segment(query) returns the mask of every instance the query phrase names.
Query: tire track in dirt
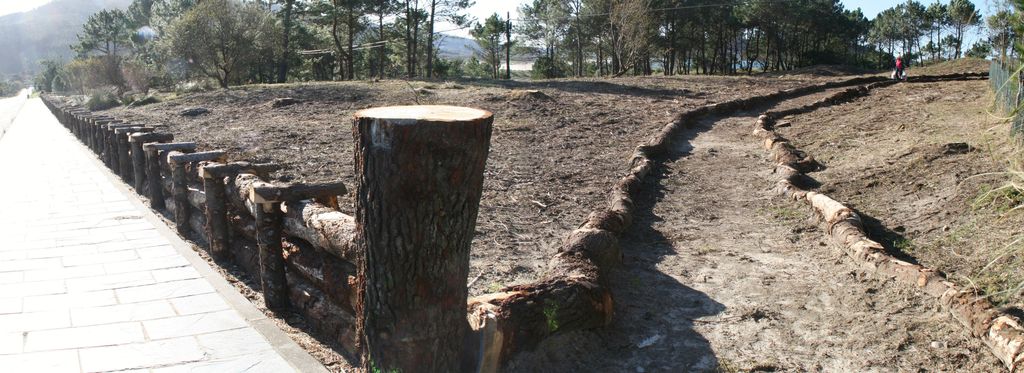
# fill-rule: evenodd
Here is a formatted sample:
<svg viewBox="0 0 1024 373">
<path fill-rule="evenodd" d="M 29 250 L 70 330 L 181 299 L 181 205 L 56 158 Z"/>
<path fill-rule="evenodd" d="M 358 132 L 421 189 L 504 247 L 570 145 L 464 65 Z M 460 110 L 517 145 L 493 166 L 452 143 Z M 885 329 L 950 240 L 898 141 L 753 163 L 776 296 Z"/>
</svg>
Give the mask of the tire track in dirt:
<svg viewBox="0 0 1024 373">
<path fill-rule="evenodd" d="M 708 118 L 682 134 L 676 152 L 645 184 L 645 193 L 637 202 L 637 221 L 621 242 L 625 257 L 623 268 L 612 275 L 617 306 L 615 322 L 603 330 L 563 334 L 545 341 L 535 352 L 522 354 L 508 367 L 513 371 L 666 371 L 763 370 L 828 371 L 903 371 L 926 367 L 933 370 L 995 371 L 1002 368 L 980 343 L 949 322 L 948 317 L 934 302 L 910 290 L 877 281 L 860 270 L 842 254 L 827 247 L 814 222 L 790 204 L 774 197 L 770 163 L 749 129 L 759 113 L 774 107 L 764 106 L 730 116 Z M 835 93 L 836 89 L 774 104 L 776 111 L 801 105 Z"/>
</svg>

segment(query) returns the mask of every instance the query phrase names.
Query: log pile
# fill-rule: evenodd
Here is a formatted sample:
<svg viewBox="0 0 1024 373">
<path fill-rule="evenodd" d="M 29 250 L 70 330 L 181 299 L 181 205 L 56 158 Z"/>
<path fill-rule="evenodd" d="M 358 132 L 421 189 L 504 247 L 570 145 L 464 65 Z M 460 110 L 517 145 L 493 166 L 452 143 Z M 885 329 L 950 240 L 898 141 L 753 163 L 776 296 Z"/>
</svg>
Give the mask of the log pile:
<svg viewBox="0 0 1024 373">
<path fill-rule="evenodd" d="M 861 217 L 853 210 L 826 195 L 805 189 L 800 185 L 809 178 L 806 166 L 809 157 L 774 132 L 773 126 L 778 118 L 795 113 L 809 112 L 815 108 L 847 102 L 869 93 L 871 89 L 890 84 L 872 84 L 843 91 L 808 106 L 784 112 L 767 112 L 758 118 L 753 133 L 763 139 L 764 147 L 776 163 L 775 174 L 778 178 L 775 191 L 785 198 L 805 204 L 813 210 L 833 244 L 854 260 L 863 269 L 880 277 L 892 279 L 899 283 L 915 288 L 935 298 L 973 336 L 981 339 L 1012 373 L 1024 367 L 1024 328 L 1020 319 L 995 307 L 975 289 L 962 287 L 948 280 L 943 273 L 923 266 L 898 259 L 889 254 L 881 244 L 870 239 L 866 233 Z M 928 82 L 952 80 L 977 79 L 978 75 L 957 74 L 949 76 L 933 77 L 919 77 L 911 82 Z"/>
</svg>

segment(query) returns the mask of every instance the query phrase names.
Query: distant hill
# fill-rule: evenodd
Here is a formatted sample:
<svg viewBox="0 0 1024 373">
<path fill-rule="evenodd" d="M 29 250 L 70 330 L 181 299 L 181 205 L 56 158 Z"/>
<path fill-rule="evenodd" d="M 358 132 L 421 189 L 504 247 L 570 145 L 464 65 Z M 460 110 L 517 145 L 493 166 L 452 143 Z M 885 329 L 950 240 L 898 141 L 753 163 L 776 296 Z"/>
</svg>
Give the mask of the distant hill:
<svg viewBox="0 0 1024 373">
<path fill-rule="evenodd" d="M 0 18 L 0 70 L 0 74 L 13 74 L 36 71 L 38 60 L 49 58 L 68 60 L 73 54 L 69 47 L 77 41 L 76 34 L 89 16 L 102 9 L 117 8 L 126 9 L 132 0 L 55 0 L 32 11 L 7 15 Z"/>
<path fill-rule="evenodd" d="M 465 60 L 470 58 L 480 49 L 476 41 L 472 39 L 451 35 L 442 34 L 442 38 L 438 43 L 439 57 L 451 59 Z"/>
</svg>

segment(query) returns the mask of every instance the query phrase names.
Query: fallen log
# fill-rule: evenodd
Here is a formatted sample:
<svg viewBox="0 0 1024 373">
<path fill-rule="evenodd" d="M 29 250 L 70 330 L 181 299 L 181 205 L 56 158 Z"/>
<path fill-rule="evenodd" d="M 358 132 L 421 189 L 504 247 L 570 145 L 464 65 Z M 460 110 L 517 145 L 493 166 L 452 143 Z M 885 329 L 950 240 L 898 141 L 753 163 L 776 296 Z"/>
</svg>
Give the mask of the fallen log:
<svg viewBox="0 0 1024 373">
<path fill-rule="evenodd" d="M 285 233 L 303 240 L 341 259 L 354 263 L 358 262 L 359 256 L 353 241 L 356 229 L 354 218 L 341 212 L 316 202 L 301 201 L 297 202 L 287 202 L 283 204 L 284 216 L 283 224 Z"/>
</svg>

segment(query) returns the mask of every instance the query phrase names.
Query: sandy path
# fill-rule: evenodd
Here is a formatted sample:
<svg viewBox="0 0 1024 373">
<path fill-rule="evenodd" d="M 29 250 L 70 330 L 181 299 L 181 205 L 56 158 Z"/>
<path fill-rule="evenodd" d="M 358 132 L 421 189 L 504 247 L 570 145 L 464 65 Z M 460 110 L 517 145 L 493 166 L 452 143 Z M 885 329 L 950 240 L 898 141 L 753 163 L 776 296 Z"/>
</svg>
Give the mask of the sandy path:
<svg viewBox="0 0 1024 373">
<path fill-rule="evenodd" d="M 940 371 L 999 371 L 998 361 L 978 342 L 968 337 L 934 301 L 909 290 L 866 276 L 839 252 L 826 245 L 822 232 L 808 219 L 810 212 L 773 196 L 769 161 L 751 132 L 756 115 L 770 107 L 723 118 L 711 118 L 683 135 L 688 140 L 648 184 L 646 196 L 638 204 L 643 212 L 622 243 L 625 256 L 624 267 L 615 274 L 616 320 L 605 330 L 569 334 L 550 339 L 533 354 L 524 354 L 512 364 L 517 371 L 566 371 L 589 367 L 597 371 L 778 371 L 915 371 L 920 367 Z M 824 93 L 780 103 L 781 110 L 820 98 Z"/>
</svg>

